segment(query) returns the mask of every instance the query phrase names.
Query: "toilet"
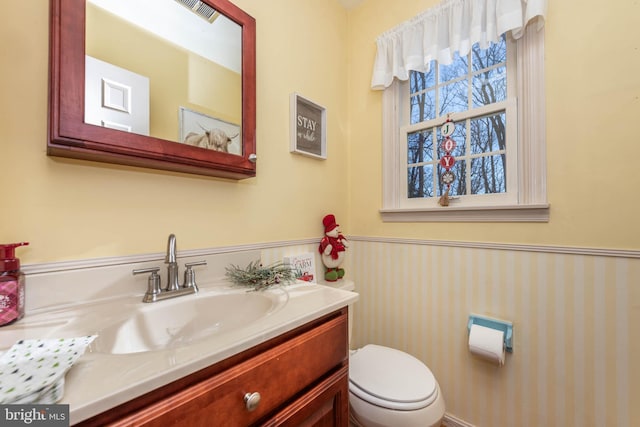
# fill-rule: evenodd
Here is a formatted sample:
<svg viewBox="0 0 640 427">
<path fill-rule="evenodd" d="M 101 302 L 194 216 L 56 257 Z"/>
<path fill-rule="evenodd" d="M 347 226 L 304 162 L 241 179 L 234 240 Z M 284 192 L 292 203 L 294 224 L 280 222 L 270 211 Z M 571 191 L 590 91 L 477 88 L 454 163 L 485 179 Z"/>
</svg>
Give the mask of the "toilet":
<svg viewBox="0 0 640 427">
<path fill-rule="evenodd" d="M 428 367 L 417 358 L 400 350 L 373 344 L 368 344 L 361 348 L 351 351 L 349 363 L 349 387 L 350 421 L 351 426 L 368 427 L 440 427 L 445 411 L 445 403 L 437 381 Z M 352 281 L 345 281 L 337 286 L 342 289 L 353 291 L 355 287 Z M 352 307 L 349 309 L 349 339 L 352 331 Z"/>
<path fill-rule="evenodd" d="M 354 425 L 364 427 L 439 427 L 445 412 L 445 404 L 437 382 L 429 368 L 416 358 L 400 350 L 372 344 L 368 344 L 352 353 L 349 362 L 349 397 L 351 418 Z"/>
</svg>

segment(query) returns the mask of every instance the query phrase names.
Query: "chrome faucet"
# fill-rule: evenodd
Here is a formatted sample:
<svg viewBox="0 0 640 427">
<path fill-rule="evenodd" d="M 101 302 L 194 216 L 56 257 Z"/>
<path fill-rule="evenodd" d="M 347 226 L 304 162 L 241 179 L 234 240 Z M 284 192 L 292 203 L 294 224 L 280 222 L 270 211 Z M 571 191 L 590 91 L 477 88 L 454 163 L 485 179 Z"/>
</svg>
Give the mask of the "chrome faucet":
<svg viewBox="0 0 640 427">
<path fill-rule="evenodd" d="M 162 289 L 160 276 L 158 275 L 159 267 L 146 268 L 133 270 L 133 274 L 151 273 L 148 279 L 148 288 L 143 298 L 143 302 L 152 302 L 175 297 L 197 293 L 198 289 L 195 278 L 195 273 L 191 267 L 199 265 L 206 265 L 206 261 L 201 261 L 189 263 L 185 263 L 184 281 L 183 285 L 179 285 L 179 268 L 176 258 L 176 239 L 174 234 L 170 234 L 168 240 L 165 261 L 167 265 L 167 286 Z"/>
</svg>

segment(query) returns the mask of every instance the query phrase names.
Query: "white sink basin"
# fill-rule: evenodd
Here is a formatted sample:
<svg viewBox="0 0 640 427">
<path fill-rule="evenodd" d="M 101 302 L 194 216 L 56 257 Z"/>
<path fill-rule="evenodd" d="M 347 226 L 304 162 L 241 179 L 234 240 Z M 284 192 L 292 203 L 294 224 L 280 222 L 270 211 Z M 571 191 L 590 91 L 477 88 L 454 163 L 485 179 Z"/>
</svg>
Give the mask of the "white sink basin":
<svg viewBox="0 0 640 427">
<path fill-rule="evenodd" d="M 153 351 L 182 347 L 202 338 L 244 327 L 265 317 L 281 308 L 287 301 L 286 291 L 281 290 L 265 292 L 241 292 L 225 294 L 196 295 L 184 296 L 153 303 L 144 304 L 128 318 L 110 325 L 96 332 L 98 337 L 91 346 L 91 351 L 100 353 L 123 354 Z"/>
</svg>

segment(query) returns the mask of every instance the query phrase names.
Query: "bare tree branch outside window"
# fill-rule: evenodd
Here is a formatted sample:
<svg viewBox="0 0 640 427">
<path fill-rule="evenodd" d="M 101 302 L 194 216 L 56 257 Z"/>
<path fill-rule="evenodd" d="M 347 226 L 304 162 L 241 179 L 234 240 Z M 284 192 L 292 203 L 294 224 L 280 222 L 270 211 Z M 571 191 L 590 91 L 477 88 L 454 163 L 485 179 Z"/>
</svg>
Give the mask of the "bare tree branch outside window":
<svg viewBox="0 0 640 427">
<path fill-rule="evenodd" d="M 452 154 L 456 161 L 451 171 L 457 176 L 450 189 L 450 196 L 476 195 L 506 192 L 506 115 L 504 111 L 481 116 L 473 116 L 461 121 L 454 120 L 456 114 L 507 100 L 506 43 L 504 35 L 500 42 L 492 44 L 485 49 L 475 45 L 469 54 L 463 57 L 456 54 L 451 65 L 440 65 L 433 61 L 428 72 L 424 73 L 412 71 L 410 75 L 410 124 L 417 124 L 444 117 L 451 113 L 457 129 L 452 137 L 458 145 Z M 426 198 L 441 196 L 447 187 L 439 179 L 445 171 L 438 162 L 443 153 L 439 145 L 443 139 L 437 126 L 433 126 L 408 134 L 408 198 Z"/>
</svg>

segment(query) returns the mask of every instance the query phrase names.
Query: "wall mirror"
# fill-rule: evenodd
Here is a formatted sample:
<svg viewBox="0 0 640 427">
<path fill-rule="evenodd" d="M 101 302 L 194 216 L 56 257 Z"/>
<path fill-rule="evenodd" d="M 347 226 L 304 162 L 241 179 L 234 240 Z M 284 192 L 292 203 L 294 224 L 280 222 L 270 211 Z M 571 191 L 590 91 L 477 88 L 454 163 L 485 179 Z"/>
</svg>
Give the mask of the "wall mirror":
<svg viewBox="0 0 640 427">
<path fill-rule="evenodd" d="M 65 0 L 51 0 L 50 77 L 50 110 L 47 154 L 52 155 L 236 179 L 255 176 L 255 84 L 255 19 L 227 0 Z"/>
</svg>

